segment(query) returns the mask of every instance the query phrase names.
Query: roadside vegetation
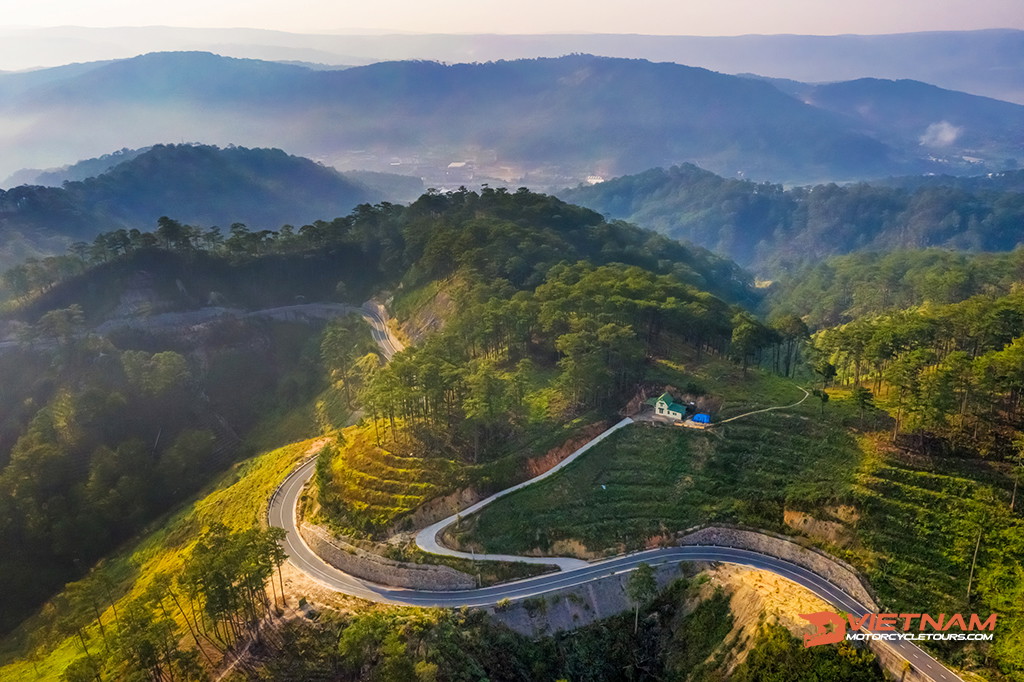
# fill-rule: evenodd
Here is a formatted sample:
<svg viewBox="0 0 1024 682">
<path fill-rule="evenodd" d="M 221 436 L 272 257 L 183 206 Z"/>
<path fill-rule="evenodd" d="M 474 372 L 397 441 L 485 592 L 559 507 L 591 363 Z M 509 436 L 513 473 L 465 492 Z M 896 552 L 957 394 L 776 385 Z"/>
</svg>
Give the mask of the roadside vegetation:
<svg viewBox="0 0 1024 682">
<path fill-rule="evenodd" d="M 727 679 L 845 680 L 863 682 L 885 679 L 870 653 L 850 646 L 807 650 L 781 626 L 766 626 L 747 660 L 731 671 L 726 656 L 733 643 L 725 641 L 732 625 L 728 595 L 720 590 L 704 599 L 696 599 L 688 581 L 680 580 L 644 601 L 636 614 L 624 613 L 572 631 L 531 639 L 494 623 L 480 612 L 397 609 L 384 609 L 368 614 L 321 617 L 317 623 L 298 621 L 288 624 L 258 665 L 256 674 L 269 679 L 311 679 L 404 681 L 486 679 L 496 682 L 527 682 L 560 679 L 587 682 L 650 682 L 667 679 L 685 682 L 714 682 Z M 541 615 L 548 604 L 542 597 L 533 610 Z"/>
<path fill-rule="evenodd" d="M 182 576 L 187 586 L 193 582 L 186 577 L 195 546 L 209 529 L 224 529 L 218 533 L 242 534 L 258 527 L 271 494 L 295 465 L 323 444 L 312 439 L 267 452 L 234 467 L 212 486 L 210 491 L 165 520 L 135 546 L 113 554 L 81 580 L 68 586 L 60 598 L 22 624 L 4 643 L 6 659 L 20 653 L 17 659 L 0 668 L 0 679 L 9 680 L 61 679 L 64 670 L 77 660 L 76 669 L 100 663 L 90 657 L 110 647 L 99 624 L 111 631 L 118 631 L 120 615 L 134 603 L 139 611 L 155 609 L 162 617 L 162 626 L 140 616 L 139 628 L 154 628 L 155 634 L 177 632 L 186 649 L 195 649 L 187 625 L 188 618 L 195 625 L 195 614 L 188 605 L 184 616 L 173 603 L 167 588 L 159 583 L 170 575 L 177 598 L 185 605 L 187 588 L 175 582 Z M 226 642 L 212 643 L 204 639 L 204 646 L 219 659 Z M 162 594 L 169 617 L 153 600 Z M 207 662 L 196 652 L 186 656 Z"/>
<path fill-rule="evenodd" d="M 728 678 L 738 682 L 751 682 L 767 680 L 842 680 L 849 682 L 869 682 L 888 679 L 874 663 L 874 655 L 869 651 L 844 643 L 834 647 L 805 648 L 801 642 L 782 626 L 768 623 L 764 625 L 746 658 Z"/>
<path fill-rule="evenodd" d="M 502 553 L 571 553 L 578 546 L 589 556 L 618 553 L 668 541 L 676 533 L 701 523 L 727 522 L 794 535 L 854 564 L 865 574 L 885 607 L 897 612 L 998 612 L 1002 634 L 992 649 L 1007 671 L 1016 671 L 1021 617 L 1019 597 L 1024 524 L 1009 508 L 1012 488 L 1006 469 L 970 459 L 933 457 L 904 452 L 890 444 L 892 419 L 872 406 L 864 417 L 851 391 L 832 389 L 827 404 L 812 398 L 796 408 L 754 415 L 725 425 L 709 433 L 636 425 L 619 431 L 558 475 L 497 501 L 450 531 L 452 543 Z M 691 381 L 740 401 L 744 384 L 752 389 L 752 404 L 760 404 L 774 385 L 777 404 L 793 403 L 795 389 L 776 378 L 751 371 L 741 384 L 739 370 L 710 362 L 691 374 Z M 955 663 L 969 668 L 986 665 L 984 650 L 952 644 L 938 648 Z M 531 524 L 516 523 L 515 518 L 530 517 Z"/>
<path fill-rule="evenodd" d="M 180 490 L 180 496 L 142 517 L 119 515 L 117 523 L 132 523 L 116 541 L 134 539 L 147 522 L 193 492 L 247 449 L 289 433 L 335 433 L 360 408 L 369 419 L 342 437 L 323 462 L 320 479 L 329 481 L 323 507 L 343 529 L 371 536 L 387 530 L 427 500 L 464 483 L 487 491 L 523 477 L 528 456 L 543 454 L 610 412 L 632 389 L 661 338 L 684 336 L 708 355 L 750 358 L 775 336 L 732 302 L 752 299 L 740 272 L 723 260 L 542 195 L 488 189 L 483 192 L 429 193 L 411 206 L 360 206 L 351 216 L 287 231 L 255 233 L 236 225 L 227 237 L 162 218 L 155 233 L 111 232 L 55 261 L 31 263 L 4 278 L 19 297 L 7 319 L 32 330 L 40 364 L 69 358 L 83 367 L 74 389 L 39 413 L 51 420 L 32 431 L 42 418 L 31 411 L 6 425 L 12 455 L 1 476 L 15 480 L 19 453 L 37 440 L 101 426 L 94 417 L 147 404 L 148 380 L 159 398 L 165 382 L 191 404 L 219 399 L 227 416 L 213 427 L 246 426 L 229 458 L 217 462 L 192 446 L 179 448 L 191 458 L 177 477 L 149 483 L 162 494 Z M 227 303 L 263 306 L 295 302 L 296 295 L 345 297 L 401 282 L 408 291 L 455 278 L 464 283 L 456 314 L 439 333 L 384 366 L 370 343 L 365 325 L 355 319 L 335 321 L 320 334 L 310 327 L 286 350 L 300 365 L 275 375 L 273 359 L 244 355 L 273 348 L 246 327 L 210 328 L 216 342 L 242 337 L 221 366 L 208 346 L 203 357 L 158 348 L 165 338 L 126 333 L 116 347 L 88 330 L 114 313 L 139 282 L 135 273 L 149 271 L 144 286 L 164 310 L 195 307 L 216 293 Z M 222 522 L 232 534 L 253 528 L 271 487 L 249 498 L 239 526 L 222 518 L 232 512 L 221 503 L 204 514 L 209 497 L 182 512 L 118 563 L 111 602 L 139 594 L 160 574 L 177 578 L 194 542 Z M 53 618 L 68 606 L 48 608 L 8 640 L 9 651 L 32 651 L 31 666 L 57 674 L 75 656 L 91 657 L 109 615 L 74 608 L 80 623 L 71 632 Z M 179 439 L 164 414 L 194 426 L 197 420 L 171 403 L 153 408 L 154 422 L 135 420 L 143 444 L 159 443 L 158 458 Z M 55 449 L 67 460 L 69 500 L 79 501 L 95 476 L 88 471 L 99 441 L 85 438 L 81 450 Z M 109 382 L 139 382 L 138 393 L 100 413 L 86 399 L 113 395 Z M 27 381 L 6 386 L 5 400 L 22 409 L 30 386 L 60 396 L 52 387 Z M 39 526 L 16 521 L 31 508 L 14 498 L 4 531 L 17 534 Z M 296 459 L 288 456 L 273 468 L 278 481 Z M 88 559 L 68 571 L 67 578 L 88 575 Z M 162 469 L 141 467 L 138 475 L 146 481 Z M 108 469 L 121 480 L 129 471 L 118 465 Z M 733 326 L 744 330 L 732 352 Z M 84 543 L 89 535 L 58 527 Z M 719 299 L 700 287 L 713 288 L 732 300 Z M 100 371 L 100 364 L 113 362 L 117 372 Z M 75 414 L 89 412 L 89 422 L 75 422 Z M 97 559 L 110 548 L 93 545 Z M 180 633 L 188 624 L 171 615 Z M 153 625 L 171 637 L 154 614 Z M 173 551 L 161 544 L 170 535 Z M 47 269 L 64 262 L 76 267 Z M 158 663 L 170 671 L 170 657 Z"/>
</svg>

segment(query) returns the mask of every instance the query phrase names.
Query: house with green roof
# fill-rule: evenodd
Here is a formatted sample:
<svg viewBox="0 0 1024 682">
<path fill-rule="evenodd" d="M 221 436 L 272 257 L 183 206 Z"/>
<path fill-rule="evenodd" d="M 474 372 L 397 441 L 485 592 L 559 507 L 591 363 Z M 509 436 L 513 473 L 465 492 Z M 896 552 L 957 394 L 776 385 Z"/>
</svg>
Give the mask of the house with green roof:
<svg viewBox="0 0 1024 682">
<path fill-rule="evenodd" d="M 658 397 L 655 402 L 655 411 L 658 415 L 681 420 L 686 412 L 686 407 L 676 402 L 673 396 L 669 393 L 665 392 Z"/>
</svg>

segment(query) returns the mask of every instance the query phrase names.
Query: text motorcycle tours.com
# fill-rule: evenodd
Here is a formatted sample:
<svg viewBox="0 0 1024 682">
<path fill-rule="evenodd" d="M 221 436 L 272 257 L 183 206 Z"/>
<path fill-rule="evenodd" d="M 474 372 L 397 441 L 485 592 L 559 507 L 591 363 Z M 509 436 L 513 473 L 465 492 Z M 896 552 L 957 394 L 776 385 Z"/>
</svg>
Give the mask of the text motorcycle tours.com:
<svg viewBox="0 0 1024 682">
<path fill-rule="evenodd" d="M 799 615 L 816 627 L 816 633 L 804 635 L 805 647 L 838 643 L 842 641 L 896 641 L 900 640 L 921 641 L 992 641 L 998 614 L 992 614 L 983 620 L 977 613 L 966 617 L 962 614 L 940 614 L 936 617 L 929 614 L 915 613 L 878 613 L 859 616 L 824 611 Z"/>
</svg>

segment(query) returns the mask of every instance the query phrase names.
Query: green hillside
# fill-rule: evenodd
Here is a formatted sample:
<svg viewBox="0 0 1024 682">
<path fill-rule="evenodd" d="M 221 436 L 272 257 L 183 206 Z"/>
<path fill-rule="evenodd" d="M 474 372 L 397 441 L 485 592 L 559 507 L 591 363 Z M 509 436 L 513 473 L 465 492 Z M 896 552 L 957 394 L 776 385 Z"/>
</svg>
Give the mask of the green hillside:
<svg viewBox="0 0 1024 682">
<path fill-rule="evenodd" d="M 488 333 L 478 320 L 499 315 L 513 323 L 517 308 L 526 305 L 516 344 L 524 349 L 535 344 L 530 326 L 557 312 L 561 286 L 598 287 L 625 274 L 623 300 L 608 299 L 594 317 L 563 330 L 560 320 L 556 336 L 605 334 L 604 328 L 619 330 L 609 341 L 631 354 L 609 390 L 600 385 L 605 374 L 578 374 L 576 390 L 594 394 L 578 402 L 586 408 L 608 403 L 638 373 L 644 349 L 628 339 L 633 315 L 646 315 L 646 344 L 656 343 L 657 326 L 707 319 L 700 338 L 711 352 L 725 349 L 736 308 L 695 287 L 708 286 L 739 302 L 755 300 L 735 265 L 628 225 L 606 223 L 596 214 L 542 195 L 489 190 L 426 195 L 410 206 L 363 205 L 346 217 L 278 232 L 235 229 L 221 241 L 187 224 L 166 218 L 153 233 L 114 230 L 59 260 L 70 267 L 47 271 L 47 263 L 33 263 L 8 271 L 2 279 L 15 297 L 5 319 L 32 345 L 2 349 L 4 419 L 0 429 L 0 486 L 3 490 L 3 541 L 23 549 L 0 560 L 0 573 L 13 589 L 5 592 L 4 628 L 12 627 L 54 590 L 186 497 L 250 447 L 249 436 L 326 389 L 337 388 L 334 414 L 306 415 L 303 435 L 315 435 L 314 419 L 338 427 L 353 403 L 359 378 L 346 357 L 330 353 L 316 325 L 213 319 L 186 332 L 133 327 L 151 315 L 188 312 L 209 303 L 252 309 L 349 297 L 361 301 L 380 288 L 415 288 L 461 271 L 472 284 L 466 306 L 459 346 L 437 339 L 382 370 L 364 362 L 361 369 L 381 376 L 380 382 L 366 382 L 371 395 L 365 404 L 375 415 L 408 420 L 410 437 L 433 446 L 438 435 L 420 432 L 425 422 L 463 418 L 459 403 L 478 382 L 501 379 L 487 390 L 504 390 L 524 379 L 537 387 L 547 374 L 521 357 L 486 358 L 487 336 L 469 342 L 468 328 Z M 480 413 L 441 442 L 462 471 L 474 460 L 500 460 L 496 446 L 508 433 L 497 410 L 466 404 Z M 422 360 L 443 369 L 445 402 L 436 402 L 431 385 L 408 386 L 400 415 L 385 388 Z M 537 408 L 541 425 L 517 424 L 522 439 L 558 444 L 547 432 L 560 412 Z M 407 511 L 469 474 L 447 475 L 442 486 L 423 489 L 415 499 L 401 492 L 399 508 Z M 551 345 L 530 351 L 540 367 L 553 367 L 561 350 Z M 503 311 L 488 303 L 497 293 L 520 290 L 519 302 Z M 521 369 L 518 378 L 482 375 L 497 362 Z M 514 477 L 521 462 L 507 461 L 495 467 Z M 389 474 L 390 486 L 424 484 Z M 662 311 L 642 309 L 663 296 Z M 532 303 L 524 299 L 534 288 L 543 293 Z M 568 259 L 600 264 L 564 265 Z M 353 458 L 352 472 L 364 468 Z"/>
<path fill-rule="evenodd" d="M 137 154 L 109 160 L 111 166 L 86 178 L 65 182 L 62 187 L 22 186 L 0 191 L 0 271 L 28 257 L 57 254 L 72 242 L 93 240 L 98 233 L 118 228 L 150 232 L 160 217 L 170 215 L 181 221 L 209 228 L 218 225 L 225 233 L 234 222 L 258 230 L 346 215 L 359 203 L 392 199 L 397 195 L 380 191 L 399 189 L 385 177 L 370 178 L 373 188 L 308 159 L 292 156 L 280 150 L 181 144 L 157 145 Z M 100 169 L 104 165 L 101 159 L 86 166 Z M 401 196 L 409 195 L 409 189 L 401 189 Z"/>
<path fill-rule="evenodd" d="M 772 279 L 802 265 L 814 264 L 826 257 L 854 252 L 933 247 L 975 251 L 1011 251 L 1024 241 L 1021 225 L 1024 214 L 1024 193 L 1003 189 L 1000 181 L 970 183 L 951 178 L 907 182 L 905 188 L 896 180 L 838 186 L 834 184 L 784 188 L 780 185 L 719 176 L 689 164 L 660 168 L 558 193 L 565 200 L 584 205 L 610 217 L 627 220 L 675 238 L 698 244 Z"/>
<path fill-rule="evenodd" d="M 890 438 L 896 407 L 889 395 L 883 402 L 887 410 L 869 407 L 863 420 L 853 391 L 835 386 L 824 406 L 815 397 L 796 408 L 752 416 L 717 428 L 712 434 L 637 425 L 621 430 L 558 475 L 499 500 L 448 532 L 449 543 L 479 551 L 519 554 L 531 551 L 582 552 L 585 557 L 610 555 L 655 545 L 699 523 L 725 522 L 786 533 L 849 561 L 867 577 L 887 612 L 998 612 L 1002 635 L 988 653 L 950 643 L 938 649 L 956 665 L 981 670 L 992 662 L 1012 679 L 1021 672 L 1020 645 L 1024 614 L 1021 610 L 1019 573 L 1024 554 L 1024 524 L 1019 493 L 1013 510 L 1010 506 L 1016 473 L 995 454 L 920 452 L 909 432 L 894 447 Z M 792 385 L 759 372 L 746 375 L 716 363 L 693 362 L 684 376 L 665 374 L 676 386 L 691 380 L 733 402 L 758 407 L 760 396 L 774 396 L 777 405 L 794 402 L 799 393 Z M 971 558 L 979 533 L 983 541 L 975 563 Z"/>
<path fill-rule="evenodd" d="M 812 327 L 818 328 L 851 321 L 855 319 L 922 306 L 958 303 L 975 296 L 1005 295 L 1019 287 L 1024 271 L 1024 250 L 1019 248 L 1007 253 L 966 253 L 936 249 L 857 253 L 835 257 L 799 268 L 781 277 L 768 291 L 763 307 L 774 314 L 796 314 Z"/>
</svg>

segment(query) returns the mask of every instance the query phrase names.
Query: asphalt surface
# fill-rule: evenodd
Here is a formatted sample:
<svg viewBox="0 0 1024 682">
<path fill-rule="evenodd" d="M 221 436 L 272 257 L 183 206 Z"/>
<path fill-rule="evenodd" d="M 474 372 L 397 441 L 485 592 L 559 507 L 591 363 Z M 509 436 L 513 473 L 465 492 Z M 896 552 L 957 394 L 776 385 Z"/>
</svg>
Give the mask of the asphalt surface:
<svg viewBox="0 0 1024 682">
<path fill-rule="evenodd" d="M 771 572 L 804 587 L 834 607 L 857 617 L 869 613 L 867 608 L 841 589 L 815 573 L 784 560 L 743 549 L 717 546 L 688 546 L 654 549 L 579 565 L 571 565 L 558 572 L 493 586 L 461 591 L 433 591 L 396 588 L 373 583 L 345 573 L 329 565 L 309 548 L 298 533 L 297 512 L 299 497 L 315 470 L 315 457 L 294 469 L 271 498 L 268 514 L 269 524 L 287 530 L 283 545 L 291 563 L 316 581 L 335 591 L 377 602 L 424 607 L 489 607 L 504 599 L 516 600 L 581 585 L 633 570 L 643 562 L 655 566 L 676 562 L 720 562 L 737 564 Z M 963 681 L 913 642 L 901 640 L 883 643 L 912 664 L 914 669 L 937 682 Z M 386 323 L 378 310 L 367 303 L 362 309 L 385 356 L 389 358 L 402 347 L 388 332 Z M 436 525 L 438 529 L 430 533 L 430 527 L 419 534 L 435 542 L 441 528 L 470 511 L 473 507 Z M 626 425 L 625 420 L 612 429 Z M 483 507 L 490 499 L 477 504 Z"/>
<path fill-rule="evenodd" d="M 390 334 L 386 322 L 377 304 L 368 301 L 356 311 L 362 314 L 371 327 L 371 335 L 380 348 L 385 358 L 390 360 L 394 354 L 404 349 L 404 345 Z"/>
</svg>

